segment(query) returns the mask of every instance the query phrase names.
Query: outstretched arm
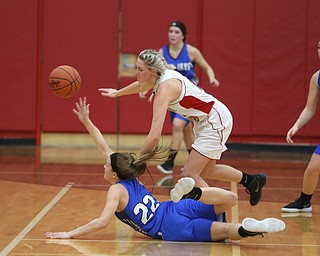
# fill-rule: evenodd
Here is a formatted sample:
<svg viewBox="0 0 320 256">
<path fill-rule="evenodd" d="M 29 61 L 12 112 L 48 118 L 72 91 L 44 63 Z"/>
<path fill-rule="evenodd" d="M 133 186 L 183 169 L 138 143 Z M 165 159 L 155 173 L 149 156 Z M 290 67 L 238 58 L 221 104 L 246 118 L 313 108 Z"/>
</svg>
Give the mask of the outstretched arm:
<svg viewBox="0 0 320 256">
<path fill-rule="evenodd" d="M 319 96 L 319 90 L 317 81 L 318 81 L 319 72 L 316 72 L 312 77 L 310 83 L 307 102 L 305 107 L 302 111 L 299 117 L 289 131 L 288 131 L 286 139 L 288 143 L 293 143 L 292 137 L 298 132 L 298 130 L 311 120 L 314 115 L 316 111 L 318 98 Z"/>
<path fill-rule="evenodd" d="M 110 223 L 114 214 L 117 210 L 120 201 L 121 195 L 121 191 L 126 188 L 121 185 L 117 184 L 111 186 L 108 191 L 106 202 L 106 204 L 99 218 L 93 220 L 86 224 L 71 231 L 67 232 L 48 232 L 44 235 L 49 238 L 72 238 L 91 233 L 104 228 Z"/>
<path fill-rule="evenodd" d="M 89 117 L 89 113 L 90 113 L 89 109 L 90 105 L 86 103 L 86 97 L 82 98 L 79 98 L 79 102 L 76 102 L 76 107 L 73 111 L 78 117 L 80 121 L 84 124 L 89 133 L 93 139 L 99 150 L 104 154 L 107 159 L 113 152 L 107 144 L 103 136 L 100 131 L 92 122 Z"/>
<path fill-rule="evenodd" d="M 109 98 L 114 98 L 126 95 L 135 94 L 142 92 L 148 91 L 151 87 L 144 84 L 142 84 L 137 81 L 135 81 L 129 85 L 119 90 L 110 88 L 99 88 L 98 90 L 100 91 L 102 96 L 111 97 Z"/>
</svg>

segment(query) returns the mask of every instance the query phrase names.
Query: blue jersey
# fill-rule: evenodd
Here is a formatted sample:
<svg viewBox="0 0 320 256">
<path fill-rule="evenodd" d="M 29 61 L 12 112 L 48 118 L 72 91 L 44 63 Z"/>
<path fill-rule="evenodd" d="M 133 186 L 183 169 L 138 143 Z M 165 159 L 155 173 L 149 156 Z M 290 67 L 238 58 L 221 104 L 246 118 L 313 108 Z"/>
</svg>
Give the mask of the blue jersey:
<svg viewBox="0 0 320 256">
<path fill-rule="evenodd" d="M 320 72 L 319 70 L 318 79 L 318 86 L 320 89 Z"/>
<path fill-rule="evenodd" d="M 131 180 L 121 180 L 119 183 L 124 186 L 127 190 L 129 195 L 129 200 L 127 205 L 122 212 L 116 212 L 115 214 L 118 219 L 127 224 L 137 231 L 146 235 L 150 236 L 154 238 L 161 238 L 160 230 L 160 226 L 162 221 L 163 215 L 163 207 L 160 207 L 160 203 L 140 182 L 136 179 Z"/>
<path fill-rule="evenodd" d="M 129 196 L 129 200 L 127 205 L 123 211 L 119 212 L 114 212 L 117 218 L 137 231 L 153 238 L 171 241 L 212 241 L 211 236 L 211 226 L 213 221 L 225 221 L 225 214 L 216 215 L 213 205 L 207 205 L 201 202 L 192 199 L 182 200 L 177 203 L 172 201 L 160 202 L 136 179 L 131 180 L 123 180 L 118 183 L 122 185 L 127 189 Z"/>
<path fill-rule="evenodd" d="M 170 54 L 169 49 L 169 45 L 167 45 L 162 48 L 163 56 L 166 60 L 167 64 L 176 66 L 175 67 L 176 72 L 177 71 L 188 78 L 188 79 L 196 84 L 198 84 L 198 79 L 194 70 L 194 64 L 191 60 L 188 54 L 187 47 L 187 43 L 184 43 L 183 47 L 178 57 L 177 58 L 173 58 Z"/>
</svg>

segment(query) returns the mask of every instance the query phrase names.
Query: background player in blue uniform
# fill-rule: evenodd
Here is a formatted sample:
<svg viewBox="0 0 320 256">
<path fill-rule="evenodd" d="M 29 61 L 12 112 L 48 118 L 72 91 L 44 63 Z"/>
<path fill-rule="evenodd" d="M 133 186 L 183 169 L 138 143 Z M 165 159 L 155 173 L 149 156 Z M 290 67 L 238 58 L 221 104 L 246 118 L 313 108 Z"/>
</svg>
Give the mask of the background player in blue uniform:
<svg viewBox="0 0 320 256">
<path fill-rule="evenodd" d="M 224 212 L 237 203 L 237 195 L 233 192 L 218 188 L 200 188 L 194 187 L 195 183 L 192 178 L 181 178 L 170 194 L 177 203 L 172 201 L 160 202 L 136 179 L 147 169 L 146 160 L 158 160 L 167 156 L 162 153 L 169 153 L 157 147 L 152 151 L 139 157 L 129 153 L 114 153 L 106 143 L 102 134 L 89 118 L 89 105 L 84 97 L 77 102 L 74 112 L 85 126 L 99 149 L 107 159 L 104 168 L 104 178 L 112 184 L 108 190 L 106 204 L 100 216 L 86 224 L 68 232 L 47 232 L 46 237 L 51 238 L 72 238 L 90 233 L 106 227 L 111 221 L 114 214 L 123 222 L 129 225 L 135 230 L 153 238 L 174 241 L 219 241 L 227 239 L 238 239 L 263 233 L 272 233 L 284 230 L 285 226 L 284 222 L 275 218 L 268 218 L 261 221 L 246 217 L 241 224 L 225 223 Z M 198 196 L 199 201 L 191 199 L 180 200 L 183 195 L 193 193 Z"/>
<path fill-rule="evenodd" d="M 320 143 L 316 148 L 306 169 L 304 175 L 303 181 L 303 185 L 300 197 L 295 201 L 290 203 L 282 208 L 282 212 L 312 212 L 312 208 L 310 203 L 313 193 L 317 186 L 320 173 Z M 317 104 L 319 95 L 320 85 L 320 70 L 316 71 L 311 78 L 306 106 L 302 111 L 296 122 L 288 132 L 286 138 L 288 143 L 293 143 L 292 138 L 298 131 L 302 127 L 311 120 L 316 112 Z M 320 40 L 318 43 L 318 54 L 320 59 Z"/>
<path fill-rule="evenodd" d="M 183 22 L 179 21 L 174 21 L 169 25 L 168 36 L 169 44 L 162 47 L 159 51 L 165 59 L 169 67 L 177 71 L 186 77 L 194 83 L 198 85 L 198 78 L 194 69 L 197 64 L 207 75 L 210 83 L 214 86 L 219 86 L 219 81 L 216 79 L 214 71 L 197 48 L 191 45 L 186 43 L 187 28 Z M 180 148 L 182 141 L 184 141 L 187 149 L 190 153 L 192 144 L 194 139 L 191 122 L 177 113 L 170 112 L 170 116 L 172 125 L 171 151 L 167 160 L 162 165 L 157 165 L 157 169 L 166 174 L 171 174 L 174 166 L 174 160 Z"/>
</svg>

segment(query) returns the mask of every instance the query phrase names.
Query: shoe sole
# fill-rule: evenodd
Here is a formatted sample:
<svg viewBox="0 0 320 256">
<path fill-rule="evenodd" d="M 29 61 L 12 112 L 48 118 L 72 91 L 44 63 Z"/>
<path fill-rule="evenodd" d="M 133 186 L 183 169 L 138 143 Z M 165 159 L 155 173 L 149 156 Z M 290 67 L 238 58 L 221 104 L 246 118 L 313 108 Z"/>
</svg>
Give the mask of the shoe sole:
<svg viewBox="0 0 320 256">
<path fill-rule="evenodd" d="M 183 178 L 181 178 L 170 192 L 170 196 L 173 202 L 177 202 L 180 201 L 183 196 L 183 195 L 187 194 L 193 189 L 195 185 L 195 181 L 191 178 L 187 177 Z"/>
<path fill-rule="evenodd" d="M 281 217 L 286 218 L 291 218 L 302 217 L 311 218 L 312 216 L 312 212 L 308 212 L 302 213 L 303 212 L 299 212 L 297 213 L 283 213 L 282 212 Z"/>
<path fill-rule="evenodd" d="M 157 165 L 157 169 L 164 174 L 172 174 L 172 170 L 168 170 L 164 169 L 161 165 Z"/>
<path fill-rule="evenodd" d="M 283 207 L 285 208 L 281 208 L 282 212 L 289 213 L 308 213 L 312 212 L 312 207 L 302 208 L 304 209 L 292 208 L 287 208 Z"/>
<path fill-rule="evenodd" d="M 274 233 L 278 232 L 283 231 L 286 227 L 285 223 L 281 220 L 276 218 L 267 218 L 263 220 L 260 221 L 252 218 L 245 218 L 242 223 L 243 228 L 248 231 L 252 232 L 265 233 Z"/>
</svg>

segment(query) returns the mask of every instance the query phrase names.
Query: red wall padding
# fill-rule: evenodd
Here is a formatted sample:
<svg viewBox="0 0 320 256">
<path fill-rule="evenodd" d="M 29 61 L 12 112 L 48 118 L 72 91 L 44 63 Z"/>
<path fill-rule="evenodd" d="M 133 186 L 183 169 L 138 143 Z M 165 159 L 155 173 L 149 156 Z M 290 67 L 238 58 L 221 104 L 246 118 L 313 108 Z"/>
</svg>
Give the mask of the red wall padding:
<svg viewBox="0 0 320 256">
<path fill-rule="evenodd" d="M 305 85 L 304 77 L 306 64 L 305 59 L 306 48 L 305 37 L 296 35 L 305 35 L 307 18 L 306 15 L 306 5 L 304 1 L 294 0 L 289 0 L 281 1 L 281 6 L 277 0 L 272 0 L 268 1 L 257 1 L 255 11 L 255 37 L 253 78 L 254 88 L 253 96 L 254 100 L 252 108 L 253 118 L 253 133 L 259 135 L 265 134 L 274 135 L 281 135 L 287 132 L 304 106 L 305 98 L 303 93 Z M 291 118 L 292 112 L 296 114 Z M 290 5 L 290 11 L 288 11 L 288 5 Z M 272 19 L 270 19 L 270 13 L 272 13 Z"/>
<path fill-rule="evenodd" d="M 232 135 L 261 136 L 285 136 L 286 132 L 293 124 L 304 107 L 308 91 L 309 81 L 312 74 L 319 66 L 319 60 L 317 54 L 316 45 L 320 38 L 320 22 L 316 17 L 316 13 L 320 6 L 320 2 L 312 1 L 271 1 L 248 1 L 239 3 L 239 1 L 214 1 L 208 0 L 204 2 L 203 29 L 203 53 L 214 68 L 217 77 L 222 85 L 218 88 L 206 89 L 227 105 L 234 115 L 234 127 Z M 319 114 L 307 126 L 299 135 L 320 136 L 320 131 L 312 128 L 317 122 Z M 311 73 L 309 69 L 311 58 L 313 63 Z M 202 77 L 206 76 L 202 72 Z"/>
<path fill-rule="evenodd" d="M 36 123 L 36 66 L 37 20 L 37 0 L 26 1 L 22 0 L 15 1 L 2 1 L 0 5 L 1 14 L 0 17 L 0 32 L 1 36 L 0 45 L 0 89 L 0 133 L 3 131 L 35 131 Z"/>
<path fill-rule="evenodd" d="M 190 0 L 177 0 L 173 1 L 167 0 L 162 1 L 154 0 L 139 0 L 137 1 L 122 1 L 122 52 L 127 53 L 138 53 L 143 50 L 148 48 L 157 49 L 168 43 L 168 39 L 167 34 L 170 23 L 175 20 L 180 20 L 184 21 L 187 27 L 187 39 L 190 44 L 196 44 L 197 30 L 198 1 Z M 182 8 L 183 6 L 187 6 L 187 8 Z"/>
<path fill-rule="evenodd" d="M 253 61 L 253 20 L 254 16 L 253 7 L 253 1 L 239 1 L 235 0 L 231 1 L 213 1 L 209 0 L 204 2 L 203 29 L 203 41 L 201 46 L 203 54 L 214 70 L 217 78 L 220 82 L 219 88 L 214 88 L 206 82 L 206 74 L 202 71 L 202 81 L 205 81 L 203 87 L 228 106 L 234 117 L 234 126 L 232 134 L 248 135 L 252 135 L 252 117 L 253 85 L 252 77 Z"/>
<path fill-rule="evenodd" d="M 86 96 L 91 105 L 91 117 L 95 120 L 99 121 L 99 128 L 106 132 L 116 132 L 117 123 L 116 114 L 116 101 L 109 101 L 105 98 L 100 96 L 98 88 L 107 86 L 116 87 L 118 83 L 117 79 L 118 65 L 118 1 L 114 0 L 110 1 L 92 0 L 93 1 L 79 0 L 45 0 L 44 5 L 43 36 L 44 56 L 42 80 L 43 132 L 72 132 L 85 131 L 82 125 L 80 125 L 72 110 L 78 98 Z M 57 97 L 49 91 L 48 81 L 48 77 L 52 69 L 63 64 L 71 65 L 76 68 L 80 74 L 82 82 L 81 88 L 78 94 L 74 97 L 66 99 Z"/>
<path fill-rule="evenodd" d="M 180 0 L 174 1 L 138 0 L 134 1 L 72 0 L 35 0 L 25 1 L 4 1 L 0 7 L 5 9 L 0 17 L 0 31 L 2 36 L 0 42 L 1 91 L 0 96 L 0 134 L 9 131 L 36 132 L 36 110 L 37 78 L 41 77 L 41 119 L 43 132 L 84 132 L 85 130 L 71 111 L 78 97 L 86 96 L 91 105 L 91 117 L 103 132 L 116 133 L 148 133 L 153 109 L 150 103 L 135 96 L 129 96 L 118 99 L 111 99 L 100 96 L 97 88 L 104 87 L 120 88 L 133 81 L 133 77 L 118 78 L 119 48 L 121 53 L 137 53 L 146 48 L 158 49 L 167 43 L 167 33 L 169 22 L 178 19 L 185 21 L 188 30 L 187 42 L 199 48 L 206 59 L 212 66 L 221 85 L 217 89 L 208 84 L 207 75 L 199 69 L 200 84 L 204 89 L 218 98 L 228 106 L 234 117 L 234 128 L 231 136 L 278 136 L 283 137 L 297 118 L 305 104 L 311 75 L 320 68 L 316 45 L 320 38 L 319 0 L 264 0 L 260 1 Z M 48 76 L 52 69 L 63 64 L 74 66 L 80 73 L 82 80 L 82 86 L 77 96 L 67 99 L 61 99 L 51 93 L 48 86 Z M 320 136 L 318 125 L 320 108 L 317 115 L 298 135 L 303 136 Z M 42 49 L 39 49 L 41 60 L 41 73 L 37 73 L 37 39 L 42 40 Z M 168 118 L 163 132 L 170 133 L 171 126 Z M 43 3 L 43 9 L 38 8 L 39 3 Z M 41 32 L 36 30 L 42 26 Z"/>
</svg>

